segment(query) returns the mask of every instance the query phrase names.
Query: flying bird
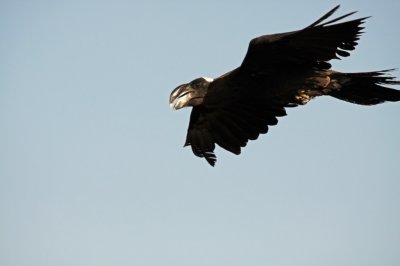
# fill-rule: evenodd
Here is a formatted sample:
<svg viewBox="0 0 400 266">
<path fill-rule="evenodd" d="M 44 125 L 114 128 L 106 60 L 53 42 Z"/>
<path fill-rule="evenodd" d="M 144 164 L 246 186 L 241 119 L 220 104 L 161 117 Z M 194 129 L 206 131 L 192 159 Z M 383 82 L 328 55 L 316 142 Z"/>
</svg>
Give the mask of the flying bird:
<svg viewBox="0 0 400 266">
<path fill-rule="evenodd" d="M 368 17 L 360 18 L 343 22 L 344 18 L 354 14 L 354 12 L 328 20 L 339 7 L 338 5 L 312 24 L 300 30 L 257 37 L 250 41 L 247 52 L 240 66 L 217 78 L 200 77 L 186 84 L 180 85 L 171 92 L 169 100 L 170 106 L 175 110 L 185 107 L 192 107 L 185 145 L 191 147 L 194 154 L 199 157 L 205 158 L 210 165 L 214 166 L 216 162 L 215 148 L 216 144 L 226 150 L 238 155 L 250 140 L 256 140 L 260 134 L 268 133 L 269 126 L 277 125 L 278 118 L 286 115 L 285 108 L 303 105 L 318 96 L 329 96 L 352 103 L 363 105 L 374 105 L 389 101 L 400 101 L 400 90 L 386 87 L 388 85 L 399 85 L 400 81 L 388 74 L 393 69 L 370 72 L 346 73 L 331 70 L 330 60 L 349 56 L 356 46 L 363 29 L 362 25 Z"/>
</svg>

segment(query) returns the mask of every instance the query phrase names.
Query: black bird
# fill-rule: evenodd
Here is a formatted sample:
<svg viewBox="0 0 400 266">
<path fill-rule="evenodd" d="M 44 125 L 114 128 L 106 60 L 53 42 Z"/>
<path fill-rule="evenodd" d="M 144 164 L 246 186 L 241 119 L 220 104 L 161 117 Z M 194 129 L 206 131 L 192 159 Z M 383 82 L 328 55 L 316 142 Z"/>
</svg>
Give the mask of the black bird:
<svg viewBox="0 0 400 266">
<path fill-rule="evenodd" d="M 305 104 L 315 97 L 327 95 L 352 103 L 364 105 L 374 105 L 389 101 L 400 101 L 400 90 L 385 87 L 385 85 L 399 85 L 400 81 L 389 75 L 389 70 L 353 73 L 343 73 L 331 70 L 330 60 L 350 56 L 349 52 L 355 48 L 363 29 L 362 25 L 368 17 L 342 22 L 340 21 L 356 12 L 354 12 L 326 21 L 340 6 L 336 7 L 306 28 L 297 31 L 261 36 L 251 40 L 243 62 L 239 67 L 215 79 L 203 77 L 194 80 L 187 84 L 180 85 L 172 91 L 169 101 L 172 108 L 177 109 L 193 105 L 185 145 L 190 145 L 195 155 L 206 159 L 214 167 L 216 160 L 214 152 L 215 144 L 235 154 L 239 154 L 248 141 L 257 139 L 259 135 L 267 133 L 269 127 L 278 123 L 277 117 L 286 116 L 285 107 L 292 107 Z"/>
</svg>

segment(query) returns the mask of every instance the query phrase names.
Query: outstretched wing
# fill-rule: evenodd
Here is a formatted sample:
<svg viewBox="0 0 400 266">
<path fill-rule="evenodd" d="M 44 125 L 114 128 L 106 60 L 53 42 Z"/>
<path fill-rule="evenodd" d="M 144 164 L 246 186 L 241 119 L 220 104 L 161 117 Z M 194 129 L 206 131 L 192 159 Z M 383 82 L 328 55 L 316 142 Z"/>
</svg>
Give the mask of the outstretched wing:
<svg viewBox="0 0 400 266">
<path fill-rule="evenodd" d="M 362 30 L 361 26 L 367 17 L 357 19 L 345 22 L 335 23 L 355 13 L 355 12 L 350 13 L 328 21 L 325 21 L 340 7 L 338 5 L 311 25 L 301 30 L 292 32 L 261 36 L 253 39 L 250 41 L 247 53 L 240 67 L 242 74 L 252 74 L 250 75 L 264 74 L 273 75 L 282 71 L 286 72 L 291 69 L 304 68 L 311 68 L 328 69 L 332 66 L 327 62 L 332 59 L 339 59 L 339 56 L 345 57 L 350 55 L 349 51 L 354 50 Z"/>
<path fill-rule="evenodd" d="M 254 91 L 239 89 L 235 89 L 229 86 L 235 79 L 235 73 L 231 73 L 221 78 L 216 79 L 212 84 L 206 97 L 203 105 L 193 107 L 186 139 L 185 146 L 190 145 L 194 154 L 205 159 L 213 166 L 215 165 L 216 157 L 214 152 L 215 144 L 237 155 L 241 153 L 241 149 L 247 145 L 248 141 L 257 139 L 259 135 L 267 133 L 270 126 L 278 123 L 277 117 L 285 116 L 286 112 L 284 107 L 285 103 L 280 101 L 280 99 L 272 99 L 259 91 L 254 93 Z"/>
</svg>

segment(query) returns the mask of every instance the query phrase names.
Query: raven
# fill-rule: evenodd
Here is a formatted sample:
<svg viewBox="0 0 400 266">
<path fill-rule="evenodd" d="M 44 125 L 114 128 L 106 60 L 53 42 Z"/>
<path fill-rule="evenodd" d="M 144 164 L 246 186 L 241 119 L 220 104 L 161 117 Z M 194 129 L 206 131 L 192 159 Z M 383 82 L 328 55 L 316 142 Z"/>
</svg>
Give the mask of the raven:
<svg viewBox="0 0 400 266">
<path fill-rule="evenodd" d="M 249 140 L 256 140 L 260 134 L 267 134 L 269 126 L 278 124 L 277 117 L 286 116 L 285 108 L 303 105 L 315 97 L 326 95 L 352 103 L 364 105 L 373 105 L 389 101 L 400 101 L 400 90 L 386 87 L 386 85 L 399 85 L 400 81 L 388 74 L 392 69 L 372 72 L 344 73 L 332 70 L 330 60 L 349 56 L 356 46 L 363 29 L 362 25 L 367 17 L 341 22 L 345 18 L 356 13 L 354 12 L 326 21 L 338 9 L 338 5 L 309 26 L 297 31 L 260 36 L 251 40 L 243 62 L 239 67 L 217 78 L 200 77 L 187 84 L 180 85 L 171 92 L 169 102 L 174 110 L 189 106 L 193 107 L 190 118 L 185 146 L 191 146 L 193 152 L 196 156 L 205 158 L 210 165 L 214 166 L 216 161 L 215 144 L 230 152 L 238 155 Z"/>
</svg>

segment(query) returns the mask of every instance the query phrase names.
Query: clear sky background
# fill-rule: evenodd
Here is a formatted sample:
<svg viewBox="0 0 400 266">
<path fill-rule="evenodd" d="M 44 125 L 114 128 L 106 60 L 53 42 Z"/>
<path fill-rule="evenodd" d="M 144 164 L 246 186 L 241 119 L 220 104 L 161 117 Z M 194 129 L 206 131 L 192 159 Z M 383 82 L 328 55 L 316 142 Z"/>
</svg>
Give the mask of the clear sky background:
<svg viewBox="0 0 400 266">
<path fill-rule="evenodd" d="M 370 107 L 359 106 L 328 98 L 319 98 L 305 106 L 291 109 L 269 133 L 250 143 L 239 157 L 217 148 L 218 163 L 215 169 L 192 154 L 190 148 L 183 148 L 190 112 L 190 108 L 172 112 L 168 106 L 169 93 L 178 85 L 203 75 L 217 77 L 241 64 L 250 38 L 263 34 L 295 30 L 308 25 L 340 2 L 334 1 L 118 1 L 93 1 L 79 0 L 57 1 L 16 1 L 0 1 L 0 266 L 100 266 L 112 265 L 165 266 L 241 266 L 245 265 L 302 266 L 398 266 L 400 260 L 400 102 Z M 332 63 L 335 69 L 343 71 L 366 71 L 400 67 L 399 0 L 373 1 L 343 1 L 339 14 L 359 10 L 354 18 L 373 15 L 366 23 L 366 32 L 351 57 Z"/>
</svg>

